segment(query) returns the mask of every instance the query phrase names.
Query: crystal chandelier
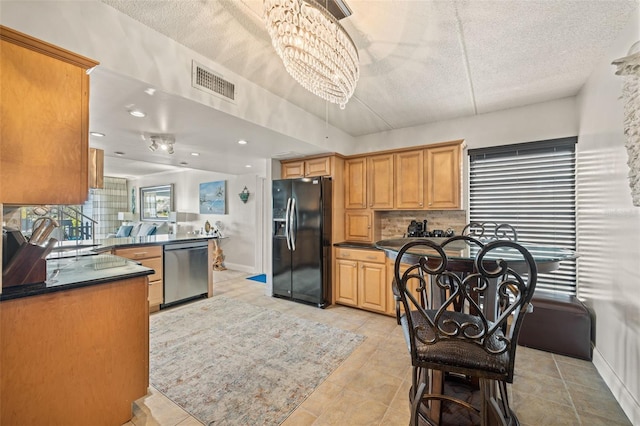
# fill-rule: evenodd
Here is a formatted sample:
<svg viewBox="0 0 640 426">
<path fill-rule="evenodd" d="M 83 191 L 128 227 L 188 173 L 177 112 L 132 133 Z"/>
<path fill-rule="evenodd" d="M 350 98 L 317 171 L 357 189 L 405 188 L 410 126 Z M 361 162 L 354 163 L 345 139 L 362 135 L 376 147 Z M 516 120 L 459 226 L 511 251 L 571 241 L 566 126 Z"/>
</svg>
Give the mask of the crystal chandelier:
<svg viewBox="0 0 640 426">
<path fill-rule="evenodd" d="M 333 15 L 324 7 L 314 0 L 264 0 L 265 23 L 273 45 L 290 75 L 305 88 L 326 101 L 338 104 L 342 110 L 353 94 L 359 75 L 359 60 L 357 50 L 351 38 Z"/>
</svg>

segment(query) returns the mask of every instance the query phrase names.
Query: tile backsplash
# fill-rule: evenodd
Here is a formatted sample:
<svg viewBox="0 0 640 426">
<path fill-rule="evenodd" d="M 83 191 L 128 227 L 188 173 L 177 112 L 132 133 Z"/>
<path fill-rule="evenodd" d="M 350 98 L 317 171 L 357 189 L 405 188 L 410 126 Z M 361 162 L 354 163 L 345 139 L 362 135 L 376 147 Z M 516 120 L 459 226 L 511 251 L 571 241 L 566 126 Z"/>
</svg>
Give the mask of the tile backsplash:
<svg viewBox="0 0 640 426">
<path fill-rule="evenodd" d="M 381 234 L 381 239 L 386 239 L 403 237 L 411 220 L 416 220 L 421 222 L 426 219 L 428 222 L 427 230 L 431 231 L 435 229 L 444 230 L 451 228 L 454 230 L 456 235 L 460 235 L 464 227 L 467 223 L 467 212 L 464 210 L 455 210 L 453 211 L 384 211 L 376 213 L 380 222 Z"/>
</svg>

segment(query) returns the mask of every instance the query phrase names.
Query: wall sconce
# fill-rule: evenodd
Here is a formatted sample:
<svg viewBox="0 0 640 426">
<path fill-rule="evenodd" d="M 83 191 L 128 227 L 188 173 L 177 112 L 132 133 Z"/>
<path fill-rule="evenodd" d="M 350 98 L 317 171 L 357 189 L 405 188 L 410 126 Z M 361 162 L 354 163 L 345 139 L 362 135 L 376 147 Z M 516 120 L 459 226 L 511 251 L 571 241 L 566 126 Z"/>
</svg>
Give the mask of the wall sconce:
<svg viewBox="0 0 640 426">
<path fill-rule="evenodd" d="M 243 191 L 238 194 L 243 203 L 246 203 L 248 200 L 250 193 L 246 186 L 245 186 L 243 190 Z"/>
</svg>

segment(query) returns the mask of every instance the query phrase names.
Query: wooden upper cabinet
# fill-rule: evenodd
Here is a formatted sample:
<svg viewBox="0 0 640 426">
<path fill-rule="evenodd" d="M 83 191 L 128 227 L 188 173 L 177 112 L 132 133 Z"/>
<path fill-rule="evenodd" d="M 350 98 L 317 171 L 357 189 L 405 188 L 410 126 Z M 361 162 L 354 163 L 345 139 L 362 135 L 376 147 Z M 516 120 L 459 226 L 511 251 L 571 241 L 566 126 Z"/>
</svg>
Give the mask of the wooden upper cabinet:
<svg viewBox="0 0 640 426">
<path fill-rule="evenodd" d="M 2 150 L 0 154 L 0 203 L 15 204 L 83 204 L 88 197 L 89 181 L 88 171 L 89 165 L 88 125 L 89 121 L 89 76 L 85 71 L 96 66 L 97 62 L 0 25 L 0 105 Z"/>
<path fill-rule="evenodd" d="M 427 208 L 436 210 L 457 209 L 461 208 L 461 159 L 462 148 L 460 144 L 426 149 L 427 193 Z"/>
<path fill-rule="evenodd" d="M 304 177 L 304 161 L 295 161 L 293 162 L 281 162 L 282 166 L 281 175 L 282 179 L 287 179 L 300 178 Z"/>
<path fill-rule="evenodd" d="M 395 154 L 395 195 L 396 193 L 395 206 L 396 209 L 409 209 L 416 210 L 425 208 L 424 197 L 425 197 L 424 184 L 424 150 L 420 150 L 401 152 Z"/>
<path fill-rule="evenodd" d="M 367 191 L 368 207 L 376 209 L 393 209 L 394 205 L 394 154 L 386 154 L 367 157 Z"/>
<path fill-rule="evenodd" d="M 282 168 L 281 175 L 283 179 L 288 179 L 308 177 L 331 176 L 332 174 L 332 168 L 333 156 L 327 156 L 325 157 L 321 157 L 301 160 L 282 162 Z"/>
<path fill-rule="evenodd" d="M 345 161 L 345 171 L 344 175 L 345 183 L 345 209 L 362 209 L 367 207 L 367 193 L 366 189 L 367 185 L 367 161 L 366 157 L 359 157 L 357 158 L 349 159 Z"/>
<path fill-rule="evenodd" d="M 349 210 L 345 212 L 345 234 L 344 238 L 346 241 L 373 242 L 373 214 L 371 210 Z"/>
<path fill-rule="evenodd" d="M 321 158 L 310 159 L 305 161 L 305 177 L 331 176 L 331 167 L 332 157 L 323 157 Z"/>
</svg>

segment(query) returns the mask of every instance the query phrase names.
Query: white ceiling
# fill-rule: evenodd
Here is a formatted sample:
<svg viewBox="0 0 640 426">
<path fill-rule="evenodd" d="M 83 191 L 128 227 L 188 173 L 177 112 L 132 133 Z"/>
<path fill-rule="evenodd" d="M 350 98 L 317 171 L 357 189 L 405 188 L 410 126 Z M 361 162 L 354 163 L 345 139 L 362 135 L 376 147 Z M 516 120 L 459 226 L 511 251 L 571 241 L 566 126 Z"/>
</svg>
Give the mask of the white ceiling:
<svg viewBox="0 0 640 426">
<path fill-rule="evenodd" d="M 354 13 L 341 21 L 359 49 L 361 74 L 355 93 L 344 111 L 332 105 L 328 117 L 330 124 L 355 137 L 362 135 L 488 112 L 571 96 L 577 93 L 606 49 L 638 8 L 638 0 L 455 0 L 417 1 L 351 0 L 347 3 Z M 124 141 L 111 146 L 92 137 L 91 146 L 106 148 L 106 174 L 130 176 L 152 173 L 159 170 L 135 171 L 132 164 L 127 164 L 122 173 L 114 171 L 119 162 L 112 158 L 114 150 L 125 152 L 127 157 L 175 166 L 177 159 L 156 152 L 150 155 L 144 143 L 134 144 L 132 140 L 148 129 L 132 127 L 131 120 L 122 121 L 114 111 L 125 104 L 148 105 L 150 116 L 157 115 L 167 133 L 176 134 L 176 148 L 190 167 L 235 174 L 264 172 L 264 159 L 283 152 L 290 152 L 289 157 L 317 153 L 318 148 L 216 111 L 216 120 L 211 119 L 211 108 L 158 91 L 154 96 L 144 95 L 142 84 L 97 68 L 92 76 L 91 109 L 91 129 L 121 137 L 107 139 Z M 136 0 L 101 0 L 109 5 L 313 114 L 325 120 L 325 102 L 303 89 L 287 73 L 272 46 L 262 20 L 262 0 Z M 261 146 L 240 146 L 234 143 L 239 138 L 250 139 L 260 133 Z M 185 159 L 187 152 L 196 151 L 205 155 Z"/>
</svg>

